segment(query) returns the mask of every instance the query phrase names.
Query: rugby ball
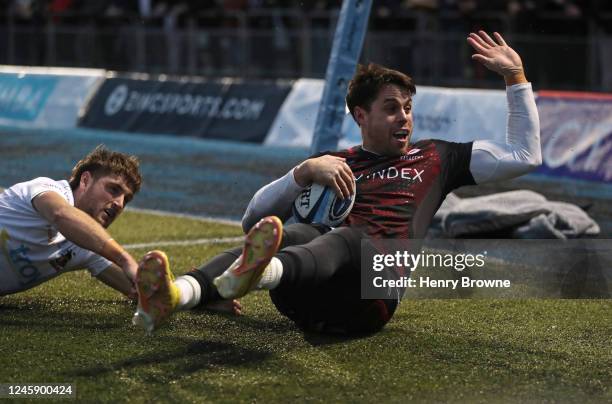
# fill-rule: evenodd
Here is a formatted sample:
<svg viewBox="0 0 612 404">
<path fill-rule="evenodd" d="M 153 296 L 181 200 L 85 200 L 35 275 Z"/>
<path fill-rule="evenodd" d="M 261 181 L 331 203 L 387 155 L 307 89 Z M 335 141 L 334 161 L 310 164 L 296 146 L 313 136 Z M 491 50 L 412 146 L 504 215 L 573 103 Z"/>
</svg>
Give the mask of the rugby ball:
<svg viewBox="0 0 612 404">
<path fill-rule="evenodd" d="M 355 199 L 355 195 L 352 195 L 348 198 L 344 199 L 338 198 L 332 188 L 314 183 L 312 185 L 304 189 L 296 199 L 293 204 L 293 216 L 297 222 L 306 223 L 317 223 L 324 224 L 331 227 L 337 227 L 344 221 L 349 214 L 353 206 Z"/>
</svg>

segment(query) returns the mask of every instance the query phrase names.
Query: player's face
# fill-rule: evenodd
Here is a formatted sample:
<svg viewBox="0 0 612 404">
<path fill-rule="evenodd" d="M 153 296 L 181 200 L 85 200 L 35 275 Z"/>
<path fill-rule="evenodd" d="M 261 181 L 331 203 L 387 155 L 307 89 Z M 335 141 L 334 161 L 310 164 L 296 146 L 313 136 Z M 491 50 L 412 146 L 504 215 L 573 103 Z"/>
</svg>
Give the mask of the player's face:
<svg viewBox="0 0 612 404">
<path fill-rule="evenodd" d="M 86 212 L 105 228 L 109 226 L 122 212 L 125 207 L 133 197 L 133 193 L 122 176 L 110 175 L 101 177 L 96 179 L 88 172 L 84 172 L 79 186 L 78 199 L 75 195 L 75 206 L 80 209 Z"/>
<path fill-rule="evenodd" d="M 356 116 L 361 128 L 364 148 L 381 155 L 395 156 L 405 154 L 409 147 L 409 143 L 413 128 L 412 99 L 409 92 L 395 85 L 389 84 L 381 88 L 377 97 L 372 103 L 369 111 L 356 106 Z"/>
</svg>

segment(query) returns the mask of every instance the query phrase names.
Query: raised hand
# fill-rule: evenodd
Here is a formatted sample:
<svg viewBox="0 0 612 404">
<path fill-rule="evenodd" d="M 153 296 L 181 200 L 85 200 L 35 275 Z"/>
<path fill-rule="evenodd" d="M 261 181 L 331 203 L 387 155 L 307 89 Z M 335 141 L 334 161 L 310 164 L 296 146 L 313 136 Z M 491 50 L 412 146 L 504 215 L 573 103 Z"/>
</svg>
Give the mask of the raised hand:
<svg viewBox="0 0 612 404">
<path fill-rule="evenodd" d="M 506 43 L 499 33 L 493 33 L 494 41 L 485 31 L 479 31 L 478 34 L 471 32 L 467 40 L 476 52 L 471 58 L 481 63 L 489 69 L 503 76 L 508 85 L 526 82 L 523 66 L 520 56 L 510 47 Z"/>
<path fill-rule="evenodd" d="M 298 165 L 294 171 L 294 176 L 297 183 L 301 186 L 306 186 L 314 182 L 323 185 L 330 186 L 339 198 L 346 198 L 355 193 L 355 182 L 353 174 L 350 168 L 346 163 L 344 158 L 330 155 L 324 155 L 319 157 L 309 159 Z"/>
</svg>

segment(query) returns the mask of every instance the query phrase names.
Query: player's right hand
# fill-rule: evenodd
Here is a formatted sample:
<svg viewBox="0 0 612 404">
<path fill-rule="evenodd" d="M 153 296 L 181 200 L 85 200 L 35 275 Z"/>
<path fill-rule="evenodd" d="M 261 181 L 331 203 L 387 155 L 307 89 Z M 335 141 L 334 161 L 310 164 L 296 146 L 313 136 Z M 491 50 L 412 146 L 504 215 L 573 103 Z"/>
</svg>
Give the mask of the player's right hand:
<svg viewBox="0 0 612 404">
<path fill-rule="evenodd" d="M 319 157 L 308 159 L 296 167 L 294 171 L 294 177 L 299 186 L 307 186 L 314 182 L 323 185 L 330 186 L 335 192 L 337 196 L 344 199 L 354 194 L 356 188 L 354 175 L 343 157 L 329 155 L 324 155 Z"/>
</svg>

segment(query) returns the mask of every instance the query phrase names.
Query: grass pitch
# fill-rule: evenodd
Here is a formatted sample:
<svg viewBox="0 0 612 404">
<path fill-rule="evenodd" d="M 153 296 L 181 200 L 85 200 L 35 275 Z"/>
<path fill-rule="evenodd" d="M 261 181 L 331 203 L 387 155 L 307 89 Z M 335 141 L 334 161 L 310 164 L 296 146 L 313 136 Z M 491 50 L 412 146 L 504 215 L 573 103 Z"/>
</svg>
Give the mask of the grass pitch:
<svg viewBox="0 0 612 404">
<path fill-rule="evenodd" d="M 27 292 L 0 298 L 0 383 L 74 383 L 80 401 L 95 402 L 236 402 L 338 401 L 361 402 L 608 402 L 612 401 L 612 303 L 608 300 L 405 300 L 383 332 L 364 338 L 350 340 L 302 334 L 292 323 L 277 313 L 265 292 L 251 294 L 242 300 L 246 313 L 237 319 L 200 311 L 178 313 L 167 326 L 148 337 L 129 323 L 135 307 L 81 270 L 63 276 Z M 121 243 L 140 243 L 240 236 L 239 227 L 186 219 L 127 212 L 110 230 Z M 226 248 L 228 244 L 161 247 L 168 252 L 174 273 L 180 274 Z M 137 258 L 147 249 L 131 250 Z"/>
</svg>

